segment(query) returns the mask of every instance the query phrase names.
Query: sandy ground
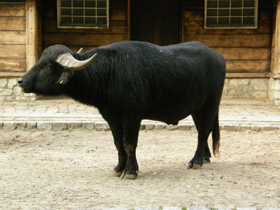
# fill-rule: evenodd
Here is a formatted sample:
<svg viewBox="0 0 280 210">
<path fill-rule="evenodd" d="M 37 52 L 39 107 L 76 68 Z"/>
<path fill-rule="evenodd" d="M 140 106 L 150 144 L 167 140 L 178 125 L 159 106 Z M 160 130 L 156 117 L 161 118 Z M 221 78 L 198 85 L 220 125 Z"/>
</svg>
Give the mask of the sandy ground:
<svg viewBox="0 0 280 210">
<path fill-rule="evenodd" d="M 0 142 L 0 209 L 97 209 L 103 207 L 165 206 L 171 206 L 188 207 L 193 206 L 224 207 L 280 207 L 280 134 L 276 131 L 264 131 L 256 132 L 250 131 L 238 132 L 222 131 L 221 153 L 219 158 L 213 158 L 211 163 L 198 170 L 188 170 L 187 165 L 194 153 L 196 146 L 196 131 L 141 131 L 137 153 L 140 170 L 138 180 L 122 180 L 112 176 L 112 171 L 117 161 L 117 155 L 110 132 L 70 131 L 55 132 L 29 131 L 1 131 Z"/>
</svg>

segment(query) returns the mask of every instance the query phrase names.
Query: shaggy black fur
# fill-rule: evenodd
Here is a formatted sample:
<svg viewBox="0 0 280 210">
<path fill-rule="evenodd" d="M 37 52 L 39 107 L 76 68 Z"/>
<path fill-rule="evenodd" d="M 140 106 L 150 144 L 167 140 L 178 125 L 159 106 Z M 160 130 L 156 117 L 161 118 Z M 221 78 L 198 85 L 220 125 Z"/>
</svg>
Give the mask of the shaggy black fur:
<svg viewBox="0 0 280 210">
<path fill-rule="evenodd" d="M 144 42 L 127 41 L 112 44 L 104 47 L 100 47 L 83 54 L 76 54 L 66 47 L 61 45 L 51 46 L 45 50 L 37 64 L 25 75 L 19 81 L 20 85 L 24 91 L 47 95 L 67 95 L 83 103 L 96 106 L 104 118 L 109 124 L 113 134 L 115 143 L 119 153 L 119 162 L 114 172 L 119 175 L 123 172 L 127 175 L 137 176 L 138 165 L 135 154 L 137 144 L 139 128 L 142 119 L 149 119 L 162 121 L 168 124 L 176 124 L 180 120 L 191 114 L 198 131 L 198 145 L 194 157 L 189 164 L 190 169 L 196 164 L 201 166 L 204 160 L 209 161 L 211 156 L 207 141 L 209 135 L 212 131 L 214 154 L 218 152 L 219 140 L 219 133 L 218 110 L 225 78 L 225 62 L 223 57 L 217 52 L 198 42 L 191 42 L 161 47 L 153 44 Z M 77 60 L 84 60 L 97 53 L 96 59 L 84 69 L 79 71 L 72 71 L 64 69 L 55 61 L 58 55 L 69 51 Z"/>
</svg>

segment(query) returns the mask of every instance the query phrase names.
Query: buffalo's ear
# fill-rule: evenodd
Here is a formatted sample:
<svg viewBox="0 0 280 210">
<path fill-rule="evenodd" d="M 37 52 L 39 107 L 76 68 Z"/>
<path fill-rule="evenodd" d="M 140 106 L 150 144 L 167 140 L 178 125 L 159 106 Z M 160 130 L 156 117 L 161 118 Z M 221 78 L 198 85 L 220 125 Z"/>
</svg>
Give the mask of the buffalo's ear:
<svg viewBox="0 0 280 210">
<path fill-rule="evenodd" d="M 62 73 L 58 81 L 57 80 L 58 84 L 63 85 L 67 84 L 72 76 L 74 75 L 74 72 L 72 71 L 66 71 L 62 72 Z"/>
</svg>

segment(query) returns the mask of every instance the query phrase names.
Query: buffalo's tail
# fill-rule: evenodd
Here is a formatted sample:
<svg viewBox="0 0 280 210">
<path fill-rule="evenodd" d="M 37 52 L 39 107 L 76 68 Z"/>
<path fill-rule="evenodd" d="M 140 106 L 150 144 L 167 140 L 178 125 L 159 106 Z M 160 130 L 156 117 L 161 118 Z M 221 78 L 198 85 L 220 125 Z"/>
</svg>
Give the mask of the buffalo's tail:
<svg viewBox="0 0 280 210">
<path fill-rule="evenodd" d="M 212 133 L 213 145 L 212 143 L 213 148 L 213 152 L 214 156 L 215 156 L 219 155 L 220 139 L 219 121 L 218 112 L 217 114 L 214 121 Z"/>
</svg>

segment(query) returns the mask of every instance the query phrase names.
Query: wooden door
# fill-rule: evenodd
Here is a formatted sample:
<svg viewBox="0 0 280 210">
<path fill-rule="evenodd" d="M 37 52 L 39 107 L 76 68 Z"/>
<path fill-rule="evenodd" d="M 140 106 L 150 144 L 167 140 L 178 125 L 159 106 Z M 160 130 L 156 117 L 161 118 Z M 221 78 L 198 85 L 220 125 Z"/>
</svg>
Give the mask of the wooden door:
<svg viewBox="0 0 280 210">
<path fill-rule="evenodd" d="M 182 4 L 180 0 L 132 0 L 131 3 L 131 40 L 143 41 L 147 41 L 153 43 L 161 45 L 165 45 L 179 43 L 181 42 L 182 13 Z"/>
</svg>

